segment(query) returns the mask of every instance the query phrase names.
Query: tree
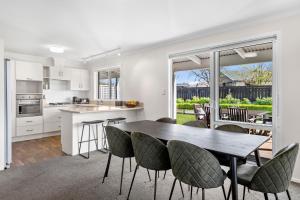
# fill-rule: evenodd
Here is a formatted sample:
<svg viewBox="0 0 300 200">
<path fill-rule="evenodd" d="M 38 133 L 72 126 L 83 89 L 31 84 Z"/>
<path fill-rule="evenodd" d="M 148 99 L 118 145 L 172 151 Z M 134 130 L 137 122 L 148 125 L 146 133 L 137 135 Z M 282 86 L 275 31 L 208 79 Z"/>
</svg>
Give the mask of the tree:
<svg viewBox="0 0 300 200">
<path fill-rule="evenodd" d="M 210 73 L 209 69 L 205 68 L 207 69 L 193 70 L 191 72 L 195 78 L 195 81 L 199 82 L 199 84 L 197 84 L 197 86 L 204 83 L 207 86 L 209 86 Z"/>
<path fill-rule="evenodd" d="M 267 68 L 269 67 L 262 64 L 259 64 L 253 69 L 248 72 L 246 77 L 249 77 L 244 81 L 248 84 L 257 85 L 264 85 L 271 84 L 272 82 L 272 71 Z"/>
</svg>

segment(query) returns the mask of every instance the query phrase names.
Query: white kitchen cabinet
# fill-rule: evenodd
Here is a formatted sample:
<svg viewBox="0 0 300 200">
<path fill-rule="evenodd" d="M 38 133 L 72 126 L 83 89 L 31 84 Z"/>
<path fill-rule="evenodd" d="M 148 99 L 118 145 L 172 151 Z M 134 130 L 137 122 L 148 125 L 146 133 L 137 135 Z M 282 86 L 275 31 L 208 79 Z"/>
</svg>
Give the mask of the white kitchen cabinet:
<svg viewBox="0 0 300 200">
<path fill-rule="evenodd" d="M 43 117 L 41 116 L 35 116 L 31 117 L 25 117 L 17 118 L 16 120 L 17 126 L 23 126 L 38 125 L 43 123 Z"/>
<path fill-rule="evenodd" d="M 17 118 L 16 123 L 16 136 L 21 136 L 34 134 L 43 133 L 43 117 L 41 116 L 36 116 L 32 117 L 29 117 Z"/>
<path fill-rule="evenodd" d="M 22 80 L 39 81 L 43 81 L 43 68 L 42 64 L 38 63 L 29 62 L 21 61 L 17 61 L 15 62 L 16 70 L 16 80 Z"/>
<path fill-rule="evenodd" d="M 72 69 L 71 89 L 72 90 L 89 90 L 89 72 L 88 70 L 78 69 Z"/>
<path fill-rule="evenodd" d="M 44 112 L 43 116 L 44 120 L 44 131 L 45 133 L 49 132 L 60 131 L 61 127 L 60 125 L 61 123 L 61 113 L 59 109 L 63 108 L 65 107 L 51 107 L 47 108 L 44 108 Z"/>
<path fill-rule="evenodd" d="M 72 70 L 68 68 L 56 67 L 50 67 L 49 69 L 49 73 L 50 79 L 61 80 L 71 80 L 72 74 Z"/>
<path fill-rule="evenodd" d="M 42 133 L 43 131 L 43 125 L 41 124 L 39 125 L 24 126 L 20 126 L 16 128 L 17 132 L 17 136 L 22 136 L 35 134 Z"/>
</svg>

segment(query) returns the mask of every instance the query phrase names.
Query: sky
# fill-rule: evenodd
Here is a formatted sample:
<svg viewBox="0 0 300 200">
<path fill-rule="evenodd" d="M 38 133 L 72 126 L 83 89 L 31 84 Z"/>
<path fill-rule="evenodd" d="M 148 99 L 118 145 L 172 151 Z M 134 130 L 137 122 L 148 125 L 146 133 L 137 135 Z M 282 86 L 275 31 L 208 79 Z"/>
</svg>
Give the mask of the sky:
<svg viewBox="0 0 300 200">
<path fill-rule="evenodd" d="M 191 70 L 183 71 L 179 71 L 175 73 L 176 81 L 177 85 L 178 84 L 188 83 L 192 85 L 196 83 L 198 83 L 197 78 L 192 72 L 193 71 L 199 71 L 202 69 L 198 69 L 196 70 Z M 260 64 L 261 64 L 266 68 L 264 69 L 272 71 L 272 62 L 265 62 L 263 63 L 259 63 L 240 65 L 226 66 L 221 68 L 221 72 L 222 70 L 231 71 L 243 71 L 250 70 L 256 67 Z"/>
</svg>

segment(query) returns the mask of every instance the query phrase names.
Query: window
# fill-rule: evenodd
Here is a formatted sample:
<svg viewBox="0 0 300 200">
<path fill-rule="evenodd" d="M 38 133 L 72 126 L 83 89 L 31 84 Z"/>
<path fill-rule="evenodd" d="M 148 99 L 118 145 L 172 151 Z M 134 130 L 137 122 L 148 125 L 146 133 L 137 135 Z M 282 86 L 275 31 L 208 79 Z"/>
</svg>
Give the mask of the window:
<svg viewBox="0 0 300 200">
<path fill-rule="evenodd" d="M 98 71 L 98 99 L 120 99 L 120 90 L 119 86 L 120 76 L 120 69 L 110 69 L 108 70 L 104 70 Z"/>
</svg>

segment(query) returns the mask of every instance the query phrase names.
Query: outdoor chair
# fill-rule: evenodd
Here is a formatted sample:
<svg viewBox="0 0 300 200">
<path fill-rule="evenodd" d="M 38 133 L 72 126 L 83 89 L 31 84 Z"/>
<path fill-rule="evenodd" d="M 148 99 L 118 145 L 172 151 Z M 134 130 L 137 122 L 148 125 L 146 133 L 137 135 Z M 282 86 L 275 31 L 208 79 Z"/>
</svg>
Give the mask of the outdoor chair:
<svg viewBox="0 0 300 200">
<path fill-rule="evenodd" d="M 246 164 L 238 166 L 237 171 L 238 183 L 244 186 L 243 196 L 243 200 L 245 199 L 245 191 L 246 187 L 251 190 L 252 190 L 264 193 L 265 199 L 268 199 L 268 193 L 273 193 L 276 200 L 278 200 L 278 193 L 286 192 L 289 200 L 292 200 L 288 189 L 292 176 L 299 148 L 299 143 L 294 143 L 282 149 L 275 154 L 274 158 L 270 160 L 266 163 L 260 167 L 254 165 Z M 231 191 L 231 187 L 230 186 L 229 194 L 227 199 L 229 199 Z M 231 172 L 228 172 L 229 178 Z"/>
</svg>

